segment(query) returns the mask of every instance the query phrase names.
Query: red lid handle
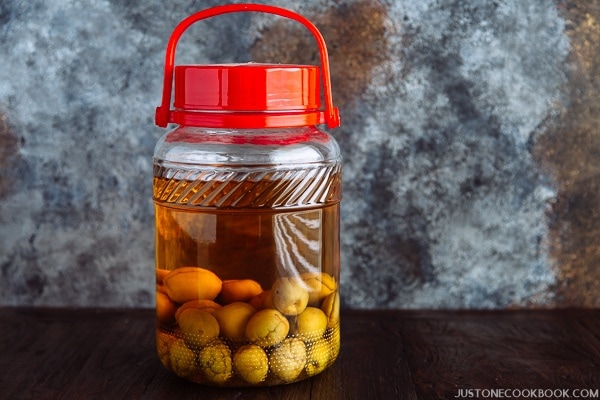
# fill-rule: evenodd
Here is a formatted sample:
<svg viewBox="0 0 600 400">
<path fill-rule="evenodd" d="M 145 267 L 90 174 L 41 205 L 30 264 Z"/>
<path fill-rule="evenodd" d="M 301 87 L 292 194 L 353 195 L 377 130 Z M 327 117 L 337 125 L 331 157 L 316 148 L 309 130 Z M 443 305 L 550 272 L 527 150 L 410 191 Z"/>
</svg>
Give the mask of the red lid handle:
<svg viewBox="0 0 600 400">
<path fill-rule="evenodd" d="M 195 22 L 215 16 L 235 12 L 260 12 L 278 15 L 301 23 L 311 32 L 318 44 L 322 69 L 325 105 L 324 120 L 329 128 L 337 128 L 340 124 L 339 108 L 333 106 L 330 78 L 328 55 L 324 39 L 315 25 L 303 16 L 289 10 L 273 6 L 256 4 L 233 4 L 214 7 L 193 14 L 181 21 L 174 30 L 169 40 L 166 51 L 164 80 L 163 85 L 162 104 L 156 109 L 155 122 L 159 127 L 166 127 L 169 122 L 173 122 L 170 108 L 176 45 L 184 31 Z"/>
</svg>

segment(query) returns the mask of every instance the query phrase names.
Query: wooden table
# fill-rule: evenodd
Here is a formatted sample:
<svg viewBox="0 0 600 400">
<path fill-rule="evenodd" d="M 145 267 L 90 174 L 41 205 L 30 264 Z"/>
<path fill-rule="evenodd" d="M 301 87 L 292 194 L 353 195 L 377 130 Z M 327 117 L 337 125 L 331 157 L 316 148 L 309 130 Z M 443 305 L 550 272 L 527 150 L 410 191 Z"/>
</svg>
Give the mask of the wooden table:
<svg viewBox="0 0 600 400">
<path fill-rule="evenodd" d="M 0 308 L 0 399 L 287 399 L 372 399 L 501 398 L 533 390 L 551 390 L 572 395 L 574 390 L 589 390 L 592 395 L 600 389 L 600 310 L 514 311 L 345 311 L 342 316 L 342 345 L 340 357 L 330 369 L 312 379 L 289 385 L 266 388 L 236 389 L 215 388 L 193 384 L 173 376 L 160 365 L 154 350 L 154 310 L 38 309 Z"/>
</svg>

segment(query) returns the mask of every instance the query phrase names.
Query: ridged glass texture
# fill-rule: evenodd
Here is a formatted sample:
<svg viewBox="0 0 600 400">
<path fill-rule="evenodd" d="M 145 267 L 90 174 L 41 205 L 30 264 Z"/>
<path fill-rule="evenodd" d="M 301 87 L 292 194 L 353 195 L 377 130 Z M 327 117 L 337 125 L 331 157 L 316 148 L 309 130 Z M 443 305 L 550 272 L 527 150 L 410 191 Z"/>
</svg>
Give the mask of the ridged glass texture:
<svg viewBox="0 0 600 400">
<path fill-rule="evenodd" d="M 304 207 L 317 206 L 339 201 L 341 197 L 341 166 L 338 146 L 329 136 L 314 128 L 306 128 L 250 131 L 206 130 L 196 128 L 180 128 L 162 138 L 157 147 L 154 166 L 154 201 L 175 206 L 214 208 L 257 208 Z"/>
</svg>

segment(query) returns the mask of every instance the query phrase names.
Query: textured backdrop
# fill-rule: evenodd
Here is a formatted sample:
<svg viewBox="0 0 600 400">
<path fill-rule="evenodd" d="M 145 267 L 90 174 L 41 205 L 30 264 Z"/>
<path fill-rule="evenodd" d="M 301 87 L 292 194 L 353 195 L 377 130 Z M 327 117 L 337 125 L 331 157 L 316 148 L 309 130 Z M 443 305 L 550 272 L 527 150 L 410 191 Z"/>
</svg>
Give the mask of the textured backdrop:
<svg viewBox="0 0 600 400">
<path fill-rule="evenodd" d="M 335 102 L 342 110 L 342 128 L 333 131 L 345 158 L 342 215 L 342 292 L 345 307 L 445 308 L 600 307 L 600 110 L 600 1 L 477 0 L 355 0 L 267 1 L 300 12 L 316 23 L 326 39 L 330 53 Z M 164 131 L 153 125 L 153 113 L 160 100 L 165 44 L 177 22 L 194 12 L 222 1 L 10 0 L 0 2 L 0 305 L 79 306 L 153 306 L 154 294 L 151 158 L 154 144 Z M 318 63 L 314 41 L 298 24 L 273 16 L 244 12 L 197 23 L 181 38 L 177 63 L 207 63 L 256 61 Z"/>
</svg>

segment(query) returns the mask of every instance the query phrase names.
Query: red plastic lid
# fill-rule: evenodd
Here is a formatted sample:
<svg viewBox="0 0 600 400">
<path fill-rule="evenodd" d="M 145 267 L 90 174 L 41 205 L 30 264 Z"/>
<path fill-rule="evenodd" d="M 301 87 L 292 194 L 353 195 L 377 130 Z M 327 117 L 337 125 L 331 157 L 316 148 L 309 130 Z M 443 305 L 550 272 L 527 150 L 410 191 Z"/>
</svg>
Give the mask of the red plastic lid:
<svg viewBox="0 0 600 400">
<path fill-rule="evenodd" d="M 340 126 L 339 109 L 333 105 L 331 90 L 328 57 L 324 39 L 314 24 L 300 15 L 285 9 L 261 4 L 233 4 L 210 8 L 191 15 L 179 23 L 170 37 L 166 52 L 162 102 L 156 110 L 155 121 L 158 126 L 166 127 L 169 122 L 190 126 L 242 128 L 292 127 L 325 124 L 331 129 Z M 300 22 L 310 31 L 317 42 L 322 67 L 305 65 L 253 64 L 193 65 L 174 66 L 176 46 L 181 36 L 188 27 L 197 21 L 228 13 L 253 11 L 274 14 Z M 321 110 L 320 80 L 322 76 L 324 106 Z M 174 83 L 174 110 L 170 110 L 171 92 Z"/>
<path fill-rule="evenodd" d="M 323 114 L 320 110 L 320 68 L 316 66 L 247 63 L 243 64 L 201 65 L 182 65 L 174 67 L 174 109 L 171 121 L 182 125 L 213 127 L 253 128 L 274 127 L 307 126 L 324 123 Z"/>
<path fill-rule="evenodd" d="M 316 110 L 320 108 L 320 72 L 318 66 L 265 64 L 248 63 L 248 64 L 202 65 L 181 65 L 175 67 L 175 76 L 174 107 L 179 110 L 198 111 L 214 110 L 233 111 L 295 111 Z"/>
</svg>

